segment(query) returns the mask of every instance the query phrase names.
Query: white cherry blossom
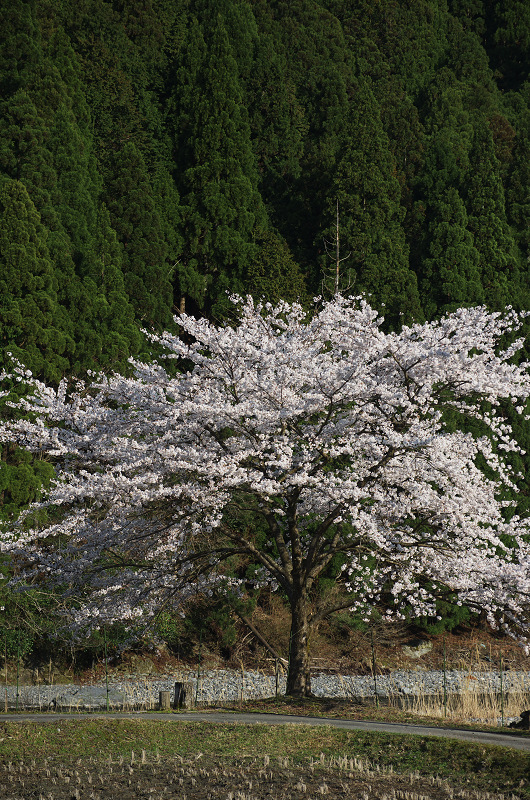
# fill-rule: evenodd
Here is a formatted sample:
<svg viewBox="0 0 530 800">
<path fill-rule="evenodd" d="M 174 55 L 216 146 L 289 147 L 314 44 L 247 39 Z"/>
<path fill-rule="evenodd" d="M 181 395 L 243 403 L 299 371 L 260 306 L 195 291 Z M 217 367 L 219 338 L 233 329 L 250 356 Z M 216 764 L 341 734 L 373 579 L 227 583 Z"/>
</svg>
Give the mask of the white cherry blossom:
<svg viewBox="0 0 530 800">
<path fill-rule="evenodd" d="M 234 298 L 241 316 L 238 325 L 218 327 L 204 320 L 180 315 L 181 337 L 168 333 L 153 337 L 181 367 L 175 378 L 160 364 L 131 363 L 132 376 L 91 376 L 91 382 L 45 386 L 18 364 L 10 378 L 26 383 L 30 392 L 18 404 L 28 418 L 0 424 L 0 441 L 14 441 L 56 464 L 56 478 L 45 500 L 31 508 L 3 534 L 2 549 L 23 557 L 23 580 L 43 576 L 74 598 L 73 624 L 95 628 L 112 621 L 148 622 L 161 607 L 183 608 L 194 593 L 233 590 L 237 584 L 224 565 L 233 555 L 259 565 L 262 582 L 281 588 L 291 606 L 292 622 L 288 692 L 303 694 L 310 691 L 308 640 L 315 625 L 332 611 L 347 608 L 369 615 L 384 594 L 389 616 L 409 613 L 435 615 L 438 591 L 453 591 L 460 601 L 485 612 L 490 622 L 525 641 L 530 585 L 530 553 L 527 521 L 512 516 L 502 490 L 518 486 L 507 456 L 519 450 L 498 403 L 509 400 L 518 414 L 525 415 L 530 389 L 528 366 L 513 359 L 524 343 L 515 337 L 522 318 L 513 311 L 495 315 L 482 308 L 462 309 L 436 322 L 406 327 L 399 333 L 385 333 L 376 312 L 363 300 L 337 297 L 309 316 L 296 304 L 260 305 Z M 446 424 L 447 411 L 481 422 L 484 434 L 480 439 Z M 52 506 L 51 523 L 41 529 L 28 524 L 34 510 Z M 324 592 L 318 583 L 340 556 L 342 566 L 332 589 Z"/>
</svg>

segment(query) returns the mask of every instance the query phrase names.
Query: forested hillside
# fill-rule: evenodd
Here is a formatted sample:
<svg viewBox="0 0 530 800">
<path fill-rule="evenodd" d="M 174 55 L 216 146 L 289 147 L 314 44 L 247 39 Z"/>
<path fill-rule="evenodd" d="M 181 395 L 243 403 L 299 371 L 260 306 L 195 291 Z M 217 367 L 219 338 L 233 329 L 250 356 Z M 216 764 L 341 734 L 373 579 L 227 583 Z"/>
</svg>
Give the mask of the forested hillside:
<svg viewBox="0 0 530 800">
<path fill-rule="evenodd" d="M 388 327 L 431 317 L 464 304 L 530 308 L 530 5 L 517 0 L 103 0 L 12 0 L 2 4 L 0 27 L 0 325 L 2 366 L 11 351 L 41 378 L 56 383 L 62 375 L 124 368 L 128 357 L 147 351 L 141 328 L 169 328 L 178 309 L 220 320 L 227 314 L 226 290 L 267 298 L 295 300 L 333 291 L 339 231 L 341 268 L 338 288 L 347 293 L 369 293 L 373 304 L 384 309 Z M 0 496 L 4 514 L 32 497 L 47 474 L 46 464 L 30 463 L 24 454 L 4 447 L 0 472 Z"/>
</svg>

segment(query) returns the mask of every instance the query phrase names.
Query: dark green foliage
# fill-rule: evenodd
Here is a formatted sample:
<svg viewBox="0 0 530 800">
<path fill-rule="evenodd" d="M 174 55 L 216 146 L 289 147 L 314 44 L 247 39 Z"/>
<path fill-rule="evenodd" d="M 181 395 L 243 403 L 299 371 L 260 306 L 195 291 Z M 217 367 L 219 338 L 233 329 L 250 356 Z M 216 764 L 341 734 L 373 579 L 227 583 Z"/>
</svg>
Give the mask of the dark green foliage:
<svg viewBox="0 0 530 800">
<path fill-rule="evenodd" d="M 155 629 L 155 633 L 167 645 L 171 652 L 180 655 L 183 649 L 183 642 L 185 633 L 184 628 L 184 621 L 182 617 L 168 611 L 164 611 L 157 617 Z"/>
<path fill-rule="evenodd" d="M 501 310 L 512 302 L 517 293 L 519 281 L 519 261 L 515 238 L 506 221 L 505 202 L 499 162 L 495 156 L 492 132 L 485 122 L 481 126 L 479 121 L 475 126 L 473 143 L 470 153 L 470 169 L 464 181 L 468 216 L 468 227 L 473 237 L 475 247 L 479 254 L 480 272 L 485 301 L 490 308 Z"/>
<path fill-rule="evenodd" d="M 507 203 L 509 215 L 512 224 L 511 229 L 526 257 L 530 254 L 530 233 L 528 222 L 530 211 L 530 196 L 528 189 L 530 182 L 530 137 L 524 132 L 517 140 L 514 151 L 510 174 L 507 184 Z"/>
<path fill-rule="evenodd" d="M 178 63 L 173 91 L 175 158 L 176 176 L 182 202 L 184 251 L 179 271 L 180 295 L 187 295 L 201 307 L 209 307 L 214 315 L 222 315 L 227 291 L 244 292 L 244 269 L 257 251 L 252 237 L 257 227 L 266 225 L 265 209 L 258 191 L 258 174 L 250 140 L 250 131 L 239 82 L 237 64 L 232 51 L 223 16 L 214 4 L 206 4 L 201 21 L 194 17 L 190 21 L 187 42 Z"/>
<path fill-rule="evenodd" d="M 123 368 L 129 356 L 138 352 L 142 344 L 142 338 L 135 321 L 132 299 L 126 292 L 122 267 L 122 250 L 110 222 L 109 212 L 103 203 L 97 211 L 97 225 L 93 242 L 90 263 L 83 278 L 81 286 L 85 303 L 80 321 L 85 323 L 83 339 L 78 344 L 76 354 L 79 360 L 80 372 L 91 366 L 92 369 L 109 371 Z"/>
<path fill-rule="evenodd" d="M 135 632 L 123 625 L 116 623 L 91 632 L 89 637 L 75 643 L 75 658 L 77 666 L 81 668 L 93 666 L 95 662 L 104 662 L 106 657 L 108 663 L 112 663 L 122 650 L 127 648 L 132 649 L 140 640 L 140 632 L 135 638 Z"/>
<path fill-rule="evenodd" d="M 0 366 L 8 371 L 13 357 L 25 365 L 36 375 L 52 383 L 57 383 L 70 363 L 66 357 L 74 346 L 64 326 L 64 316 L 57 301 L 56 280 L 47 245 L 46 231 L 23 183 L 5 178 L 0 191 Z M 37 499 L 41 486 L 49 481 L 53 473 L 52 466 L 11 445 L 0 447 L 0 518 L 8 519 L 16 514 L 20 508 Z M 2 404 L 2 413 L 6 415 L 14 413 Z"/>
<path fill-rule="evenodd" d="M 35 57 L 27 63 L 11 65 L 12 72 L 20 78 L 14 94 L 4 97 L 2 125 L 0 129 L 0 165 L 6 175 L 23 183 L 41 218 L 53 271 L 53 284 L 58 306 L 55 313 L 57 334 L 52 337 L 54 347 L 65 353 L 65 358 L 52 377 L 56 383 L 63 373 L 122 366 L 137 347 L 139 336 L 131 321 L 123 323 L 122 316 L 127 317 L 128 298 L 121 286 L 120 312 L 113 316 L 108 309 L 113 306 L 117 310 L 116 291 L 120 291 L 120 275 L 115 275 L 111 286 L 101 278 L 101 243 L 108 235 L 100 207 L 101 182 L 93 150 L 90 112 L 81 80 L 79 64 L 63 28 L 50 24 L 57 11 L 43 3 L 34 8 L 34 18 L 28 19 L 22 14 L 18 21 L 21 32 L 33 30 Z M 51 361 L 46 350 L 49 337 L 38 334 L 35 347 L 42 355 L 43 363 Z M 121 265 L 115 261 L 112 269 L 120 271 Z M 115 294 L 112 298 L 107 297 L 106 290 Z"/>
<path fill-rule="evenodd" d="M 162 224 L 145 162 L 138 148 L 129 141 L 115 156 L 113 171 L 115 176 L 108 184 L 107 199 L 111 223 L 123 248 L 123 273 L 126 292 L 134 308 L 137 320 L 145 327 L 167 328 L 171 321 L 173 299 L 170 268 L 166 260 L 167 250 Z"/>
<path fill-rule="evenodd" d="M 364 633 L 369 630 L 369 624 L 363 620 L 361 616 L 356 616 L 346 612 L 339 612 L 331 617 L 332 624 L 336 625 L 339 628 L 357 631 Z"/>
<path fill-rule="evenodd" d="M 260 20 L 259 13 L 265 13 L 265 8 L 255 8 L 256 18 L 268 29 L 257 32 L 257 22 L 246 27 L 252 35 L 250 48 L 238 48 L 236 55 L 244 99 L 248 112 L 252 146 L 257 160 L 260 193 L 266 205 L 268 213 L 279 231 L 285 236 L 292 236 L 289 226 L 296 220 L 296 206 L 293 187 L 300 178 L 302 171 L 301 162 L 307 125 L 304 109 L 297 95 L 294 83 L 288 74 L 288 61 L 281 42 L 268 33 L 269 19 Z"/>
<path fill-rule="evenodd" d="M 529 93 L 527 82 L 529 16 L 524 3 L 481 0 L 445 4 L 432 0 L 346 3 L 342 0 L 221 0 L 149 0 L 145 2 L 17 0 L 2 11 L 0 172 L 24 183 L 44 225 L 65 329 L 76 350 L 68 356 L 70 370 L 117 365 L 141 346 L 131 327 L 131 305 L 137 325 L 164 327 L 181 307 L 222 317 L 226 291 L 291 298 L 301 293 L 300 274 L 310 294 L 321 291 L 323 274 L 330 266 L 323 242 L 333 240 L 337 200 L 340 208 L 341 256 L 346 256 L 343 289 L 369 293 L 393 325 L 461 303 L 485 302 L 495 307 L 527 303 Z M 110 263 L 102 243 L 111 241 L 113 228 L 119 244 Z M 108 358 L 112 330 L 121 343 Z"/>
<path fill-rule="evenodd" d="M 478 250 L 474 246 L 473 238 L 468 228 L 468 220 L 463 202 L 456 188 L 450 187 L 431 203 L 429 210 L 431 219 L 427 232 L 429 242 L 423 263 L 420 285 L 427 317 L 435 316 L 438 310 L 450 311 L 467 304 L 474 305 L 483 303 L 484 295 L 479 266 L 480 258 Z"/>
<path fill-rule="evenodd" d="M 250 601 L 243 602 L 234 598 L 216 597 L 208 599 L 199 596 L 190 603 L 185 618 L 170 611 L 163 611 L 157 618 L 153 633 L 158 640 L 162 640 L 174 655 L 185 658 L 192 658 L 200 664 L 205 652 L 218 645 L 227 657 L 237 640 L 238 617 L 234 612 L 235 607 L 243 614 L 251 614 L 255 604 Z"/>
<path fill-rule="evenodd" d="M 137 60 L 134 45 L 128 37 L 122 19 L 111 3 L 104 0 L 81 0 L 77 2 L 60 3 L 65 26 L 80 63 L 84 80 L 84 91 L 90 107 L 94 131 L 94 140 L 101 166 L 105 170 L 112 162 L 115 153 L 124 142 L 131 141 L 145 143 L 146 137 L 138 95 L 144 87 L 134 85 L 141 63 Z M 144 84 L 146 75 L 142 74 Z"/>
<path fill-rule="evenodd" d="M 2 611 L 0 615 L 0 657 L 1 661 L 19 659 L 19 665 L 23 664 L 25 659 L 36 649 L 49 649 L 54 630 L 53 610 L 57 607 L 55 598 L 42 587 L 32 587 L 28 586 L 14 590 L 9 585 L 9 580 L 13 573 L 13 563 L 3 555 L 0 559 L 0 607 Z"/>
<path fill-rule="evenodd" d="M 421 317 L 422 313 L 416 277 L 409 267 L 408 249 L 402 224 L 405 212 L 401 202 L 401 189 L 395 173 L 395 165 L 388 139 L 383 129 L 379 106 L 368 85 L 363 81 L 357 85 L 349 113 L 350 132 L 341 148 L 326 204 L 332 221 L 331 227 L 324 230 L 322 237 L 325 242 L 336 241 L 336 201 L 338 201 L 341 257 L 346 258 L 345 267 L 350 279 L 346 284 L 347 293 L 364 293 L 370 296 L 374 304 L 383 310 L 389 323 L 395 326 Z"/>
<path fill-rule="evenodd" d="M 484 16 L 486 23 L 486 47 L 495 70 L 497 79 L 501 87 L 508 90 L 519 88 L 524 81 L 528 79 L 530 67 L 530 9 L 525 0 L 484 0 Z"/>
<path fill-rule="evenodd" d="M 8 520 L 14 517 L 20 509 L 39 498 L 42 487 L 47 485 L 53 476 L 54 472 L 52 465 L 46 462 L 33 457 L 27 452 L 13 446 L 4 446 L 1 451 L 0 456 L 0 519 Z"/>
<path fill-rule="evenodd" d="M 437 75 L 430 88 L 431 101 L 425 157 L 415 190 L 421 194 L 425 211 L 421 234 L 421 245 L 417 241 L 415 259 L 426 316 L 431 318 L 441 311 L 454 309 L 467 303 L 472 305 L 483 302 L 484 294 L 479 268 L 480 257 L 468 224 L 468 219 L 460 188 L 463 176 L 470 170 L 469 155 L 473 133 L 472 121 L 465 107 L 460 87 L 450 70 L 444 68 Z"/>
<path fill-rule="evenodd" d="M 413 619 L 414 625 L 425 631 L 431 635 L 438 635 L 447 631 L 451 631 L 460 626 L 470 622 L 472 618 L 472 613 L 468 607 L 463 605 L 457 605 L 456 602 L 441 599 L 437 603 L 437 611 L 440 618 L 438 620 L 427 618 L 417 618 Z"/>
<path fill-rule="evenodd" d="M 5 98 L 12 95 L 23 86 L 25 72 L 33 69 L 38 62 L 39 56 L 39 50 L 34 15 L 35 3 L 24 0 L 14 0 L 11 2 L 2 4 L 0 12 L 0 97 Z"/>
<path fill-rule="evenodd" d="M 281 236 L 272 230 L 256 229 L 254 240 L 257 247 L 254 257 L 248 264 L 245 277 L 245 290 L 257 300 L 261 299 L 274 303 L 281 299 L 291 302 L 300 302 L 304 304 L 308 299 L 303 275 L 293 257 L 285 241 Z"/>
<path fill-rule="evenodd" d="M 41 222 L 40 217 L 23 183 L 7 179 L 0 187 L 0 322 L 1 362 L 5 368 L 10 353 L 35 373 L 50 382 L 57 382 L 69 364 L 64 355 L 71 343 L 62 327 L 62 320 L 57 298 L 57 284 L 47 244 L 47 233 Z"/>
</svg>

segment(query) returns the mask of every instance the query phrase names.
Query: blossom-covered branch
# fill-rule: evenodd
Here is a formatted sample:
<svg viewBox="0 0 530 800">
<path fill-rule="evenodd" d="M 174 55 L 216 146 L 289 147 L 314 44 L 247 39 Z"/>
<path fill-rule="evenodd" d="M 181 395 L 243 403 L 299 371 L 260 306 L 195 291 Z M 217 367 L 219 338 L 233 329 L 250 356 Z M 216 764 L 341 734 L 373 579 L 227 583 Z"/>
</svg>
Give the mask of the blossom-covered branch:
<svg viewBox="0 0 530 800">
<path fill-rule="evenodd" d="M 77 624 L 99 625 L 103 621 L 148 619 L 166 602 L 179 607 L 195 592 L 235 585 L 222 563 L 237 554 L 260 566 L 264 580 L 281 586 L 291 606 L 292 626 L 288 691 L 305 694 L 310 688 L 307 640 L 312 626 L 334 609 L 348 607 L 367 614 L 386 595 L 389 614 L 436 615 L 436 597 L 442 586 L 524 639 L 526 610 L 530 594 L 530 554 L 527 523 L 510 514 L 502 491 L 518 484 L 505 454 L 519 449 L 498 406 L 505 399 L 524 415 L 530 390 L 528 365 L 513 363 L 523 340 L 501 346 L 521 325 L 517 313 L 491 314 L 482 308 L 462 309 L 436 322 L 405 327 L 398 333 L 384 333 L 376 313 L 364 300 L 336 297 L 311 316 L 296 305 L 263 306 L 237 299 L 241 318 L 237 327 L 222 327 L 184 315 L 178 318 L 186 339 L 167 333 L 154 338 L 183 369 L 174 378 L 160 365 L 133 363 L 133 376 L 93 377 L 92 383 L 46 387 L 20 367 L 14 373 L 30 390 L 20 402 L 26 417 L 0 426 L 0 441 L 13 441 L 54 461 L 57 478 L 42 505 L 54 507 L 55 522 L 42 529 L 28 526 L 34 506 L 3 537 L 3 549 L 25 555 L 26 578 L 40 573 L 81 598 L 74 613 Z M 450 410 L 461 419 L 479 420 L 484 434 L 480 438 L 446 423 Z M 332 590 L 325 592 L 317 585 L 337 557 L 342 565 Z"/>
</svg>

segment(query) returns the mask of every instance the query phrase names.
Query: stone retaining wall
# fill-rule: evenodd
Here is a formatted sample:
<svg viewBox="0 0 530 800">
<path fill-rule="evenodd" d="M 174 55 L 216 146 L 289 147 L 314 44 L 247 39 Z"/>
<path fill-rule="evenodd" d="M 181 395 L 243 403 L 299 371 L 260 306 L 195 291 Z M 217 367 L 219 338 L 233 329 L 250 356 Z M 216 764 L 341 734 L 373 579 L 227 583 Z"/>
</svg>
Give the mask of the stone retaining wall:
<svg viewBox="0 0 530 800">
<path fill-rule="evenodd" d="M 153 709 L 158 707 L 160 691 L 169 691 L 173 694 L 176 680 L 192 684 L 193 704 L 203 705 L 226 702 L 237 702 L 256 698 L 271 697 L 285 692 L 285 675 L 274 676 L 253 672 L 217 670 L 203 672 L 183 671 L 172 675 L 132 679 L 109 678 L 108 691 L 104 680 L 95 685 L 19 686 L 18 695 L 16 686 L 0 687 L 0 711 L 7 705 L 7 709 L 60 710 L 87 712 L 109 708 L 114 710 Z M 410 708 L 415 698 L 438 696 L 443 693 L 443 671 L 398 671 L 383 676 L 350 676 L 319 674 L 312 676 L 312 689 L 315 696 L 364 702 L 375 701 L 376 695 L 379 702 L 392 702 L 404 708 Z M 475 672 L 447 671 L 446 676 L 446 689 L 448 696 L 460 694 L 469 689 L 477 695 L 500 694 L 502 676 L 497 672 Z M 524 690 L 530 700 L 530 674 L 521 672 L 507 672 L 502 675 L 503 693 Z"/>
</svg>

